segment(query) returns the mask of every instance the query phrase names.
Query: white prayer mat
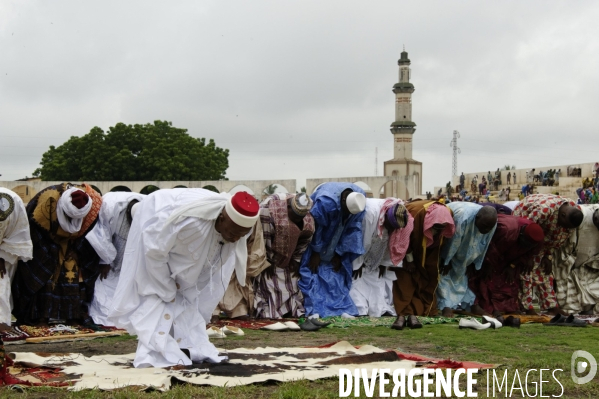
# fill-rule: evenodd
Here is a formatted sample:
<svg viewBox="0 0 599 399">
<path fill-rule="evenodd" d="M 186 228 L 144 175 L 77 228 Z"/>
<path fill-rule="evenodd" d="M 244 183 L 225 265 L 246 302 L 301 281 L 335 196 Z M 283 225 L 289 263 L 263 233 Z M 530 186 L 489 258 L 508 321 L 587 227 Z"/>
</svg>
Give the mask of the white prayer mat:
<svg viewBox="0 0 599 399">
<path fill-rule="evenodd" d="M 198 385 L 227 386 L 244 385 L 268 381 L 314 380 L 339 376 L 339 368 L 366 368 L 370 376 L 372 368 L 405 369 L 406 373 L 417 365 L 414 361 L 400 360 L 396 352 L 383 350 L 368 344 L 357 349 L 345 340 L 327 348 L 266 348 L 222 350 L 219 352 L 228 356 L 230 361 L 217 364 L 203 363 L 190 366 L 179 366 L 168 368 L 142 368 L 136 369 L 132 365 L 135 354 L 94 356 L 87 358 L 80 354 L 11 353 L 15 363 L 32 367 L 56 367 L 71 385 L 70 390 L 97 389 L 108 390 L 130 386 L 152 388 L 163 391 L 168 390 L 173 382 L 178 381 Z"/>
</svg>

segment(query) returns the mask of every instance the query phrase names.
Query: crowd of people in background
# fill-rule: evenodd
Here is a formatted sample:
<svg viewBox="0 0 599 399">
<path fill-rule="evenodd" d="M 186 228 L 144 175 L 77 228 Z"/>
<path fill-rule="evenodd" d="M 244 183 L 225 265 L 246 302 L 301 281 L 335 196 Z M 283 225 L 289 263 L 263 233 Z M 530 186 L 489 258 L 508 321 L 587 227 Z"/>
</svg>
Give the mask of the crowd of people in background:
<svg viewBox="0 0 599 399">
<path fill-rule="evenodd" d="M 11 330 L 11 313 L 19 324 L 42 325 L 76 322 L 94 329 L 110 326 L 122 328 L 139 338 L 134 365 L 138 367 L 160 367 L 204 361 L 218 362 L 223 359 L 208 338 L 207 326 L 221 318 L 307 318 L 301 328 L 318 330 L 322 317 L 394 316 L 393 330 L 423 327 L 417 316 L 453 317 L 455 311 L 491 316 L 545 313 L 554 314 L 599 312 L 599 205 L 580 204 L 557 195 L 528 193 L 517 201 L 504 192 L 505 205 L 479 201 L 480 197 L 467 195 L 463 173 L 455 196 L 427 193 L 427 199 L 368 198 L 360 187 L 351 183 L 323 183 L 311 194 L 276 193 L 260 201 L 246 192 L 218 193 L 202 189 L 165 189 L 146 195 L 113 191 L 102 196 L 86 184 L 61 183 L 42 190 L 26 206 L 12 190 L 0 190 L 0 330 Z M 497 180 L 499 171 L 482 177 L 482 184 Z"/>
</svg>

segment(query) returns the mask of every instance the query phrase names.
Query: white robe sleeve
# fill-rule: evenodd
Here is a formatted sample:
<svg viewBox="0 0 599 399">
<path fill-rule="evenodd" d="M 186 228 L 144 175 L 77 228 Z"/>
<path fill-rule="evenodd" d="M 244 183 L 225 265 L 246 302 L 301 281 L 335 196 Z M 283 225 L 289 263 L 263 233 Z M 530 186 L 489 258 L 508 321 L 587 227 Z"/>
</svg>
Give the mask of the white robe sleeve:
<svg viewBox="0 0 599 399">
<path fill-rule="evenodd" d="M 141 233 L 141 237 L 143 249 L 145 256 L 146 267 L 136 275 L 136 279 L 139 295 L 143 296 L 156 295 L 164 302 L 169 302 L 173 300 L 176 294 L 177 287 L 172 275 L 169 263 L 170 258 L 169 253 L 176 243 L 178 231 L 185 223 L 185 221 L 177 224 L 170 224 L 163 230 L 161 224 L 151 224 Z"/>
<path fill-rule="evenodd" d="M 112 240 L 112 235 L 109 226 L 108 221 L 99 218 L 94 228 L 86 235 L 86 238 L 100 258 L 100 264 L 105 265 L 111 264 L 117 256 L 117 251 Z"/>
<path fill-rule="evenodd" d="M 356 258 L 353 262 L 353 270 L 357 270 L 364 264 L 365 256 L 368 252 L 372 244 L 372 240 L 374 235 L 378 233 L 376 228 L 378 223 L 379 215 L 380 208 L 374 206 L 370 206 L 369 202 L 367 202 L 366 212 L 362 224 L 363 240 L 364 254 Z"/>
<path fill-rule="evenodd" d="M 32 244 L 30 234 L 29 223 L 25 208 L 21 199 L 15 194 L 5 189 L 1 189 L 0 192 L 8 193 L 12 196 L 14 203 L 14 207 L 13 211 L 6 220 L 0 222 L 0 257 L 9 263 L 14 265 L 19 259 L 25 261 L 32 259 Z"/>
</svg>

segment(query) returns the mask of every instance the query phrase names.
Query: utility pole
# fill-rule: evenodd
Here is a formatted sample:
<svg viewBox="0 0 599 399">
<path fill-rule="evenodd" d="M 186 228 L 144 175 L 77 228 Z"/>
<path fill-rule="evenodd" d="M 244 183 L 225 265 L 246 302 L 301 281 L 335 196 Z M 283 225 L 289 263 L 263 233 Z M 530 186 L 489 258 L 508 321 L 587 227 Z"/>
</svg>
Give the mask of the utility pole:
<svg viewBox="0 0 599 399">
<path fill-rule="evenodd" d="M 457 130 L 453 130 L 453 138 L 450 143 L 450 147 L 454 148 L 453 149 L 452 168 L 452 176 L 458 176 L 457 159 L 458 154 L 462 153 L 460 149 L 457 145 L 457 141 L 459 137 L 460 139 L 460 134 Z"/>
</svg>

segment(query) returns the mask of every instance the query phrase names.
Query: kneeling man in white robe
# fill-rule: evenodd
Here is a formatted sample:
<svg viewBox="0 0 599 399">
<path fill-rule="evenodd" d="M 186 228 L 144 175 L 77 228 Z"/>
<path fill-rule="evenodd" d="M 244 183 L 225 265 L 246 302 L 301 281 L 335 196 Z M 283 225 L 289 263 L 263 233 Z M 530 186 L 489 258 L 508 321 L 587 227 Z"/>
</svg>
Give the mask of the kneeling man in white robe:
<svg viewBox="0 0 599 399">
<path fill-rule="evenodd" d="M 225 359 L 208 339 L 206 324 L 224 292 L 234 270 L 240 284 L 244 286 L 247 257 L 246 239 L 259 216 L 259 206 L 256 200 L 246 192 L 238 192 L 232 197 L 226 193 L 219 194 L 203 189 L 172 189 L 156 191 L 140 202 L 129 233 L 120 277 L 112 307 L 108 319 L 116 326 L 138 336 L 138 346 L 134 363 L 134 367 L 166 367 L 176 365 L 189 365 L 203 361 L 218 362 Z"/>
</svg>

